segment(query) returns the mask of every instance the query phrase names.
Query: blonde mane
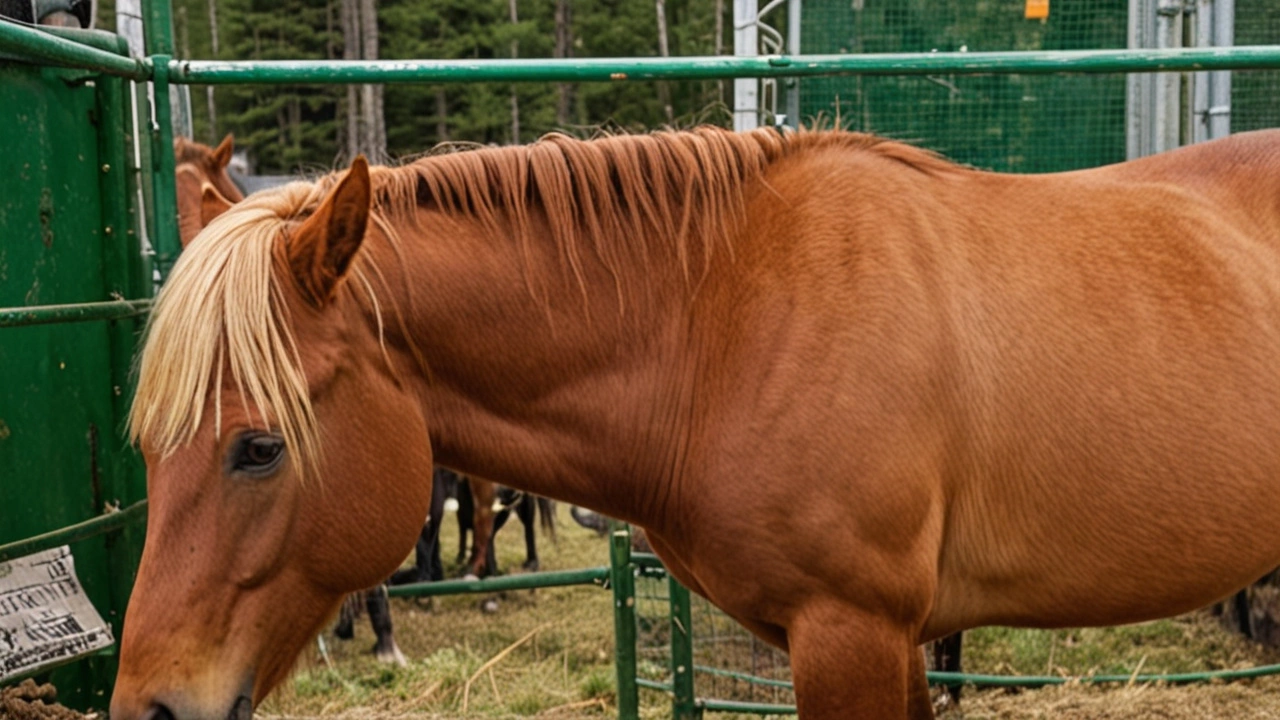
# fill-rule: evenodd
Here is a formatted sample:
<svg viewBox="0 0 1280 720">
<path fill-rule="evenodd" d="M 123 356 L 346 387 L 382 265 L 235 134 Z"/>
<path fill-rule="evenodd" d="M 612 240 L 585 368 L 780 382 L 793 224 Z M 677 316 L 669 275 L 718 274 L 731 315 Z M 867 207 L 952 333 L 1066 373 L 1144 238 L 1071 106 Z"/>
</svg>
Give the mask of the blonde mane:
<svg viewBox="0 0 1280 720">
<path fill-rule="evenodd" d="M 313 471 L 319 450 L 318 432 L 281 288 L 274 266 L 275 247 L 284 225 L 299 209 L 317 203 L 318 187 L 307 183 L 295 183 L 248 198 L 217 218 L 187 247 L 159 295 L 147 327 L 147 340 L 140 359 L 138 385 L 130 416 L 130 438 L 165 456 L 192 440 L 203 422 L 209 390 L 221 388 L 226 370 L 240 391 L 247 413 L 256 408 L 258 420 L 279 427 L 291 456 L 310 459 Z M 213 392 L 215 435 L 221 432 L 222 419 L 221 392 Z"/>
<path fill-rule="evenodd" d="M 590 251 L 619 279 L 628 256 L 664 250 L 688 278 L 709 264 L 716 245 L 731 253 L 731 240 L 744 214 L 744 188 L 771 163 L 800 149 L 835 146 L 870 150 L 928 173 L 953 166 L 923 150 L 865 135 L 840 132 L 803 132 L 785 135 L 768 128 L 738 135 L 716 128 L 610 137 L 587 142 L 553 134 L 532 145 L 429 156 L 399 168 L 373 168 L 374 222 L 395 243 L 395 225 L 413 218 L 418 207 L 431 204 L 448 213 L 471 218 L 512 239 L 527 254 L 537 212 L 585 294 L 583 256 Z M 319 471 L 319 428 L 290 324 L 274 257 L 286 224 L 315 210 L 342 173 L 333 173 L 314 183 L 296 183 L 252 195 L 212 221 L 185 251 L 159 295 L 149 323 L 130 420 L 130 438 L 165 457 L 193 439 L 201 425 L 212 388 L 215 434 L 222 431 L 221 389 L 226 371 L 239 390 L 247 414 L 279 431 L 303 475 Z M 352 266 L 374 308 L 378 303 L 358 263 Z M 546 291 L 530 278 L 530 292 L 537 296 Z"/>
</svg>

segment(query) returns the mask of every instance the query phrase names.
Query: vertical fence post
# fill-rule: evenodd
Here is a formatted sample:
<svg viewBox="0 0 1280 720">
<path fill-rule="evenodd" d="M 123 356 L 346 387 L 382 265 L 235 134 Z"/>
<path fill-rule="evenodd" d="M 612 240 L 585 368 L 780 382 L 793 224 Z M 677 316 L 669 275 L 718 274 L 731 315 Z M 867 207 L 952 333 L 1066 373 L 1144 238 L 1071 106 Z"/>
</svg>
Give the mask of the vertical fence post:
<svg viewBox="0 0 1280 720">
<path fill-rule="evenodd" d="M 630 533 L 628 529 L 615 529 L 611 535 L 610 555 L 611 567 L 611 582 L 614 604 L 615 634 L 615 660 L 617 679 L 617 692 L 618 714 L 620 720 L 638 720 L 638 686 L 636 682 L 637 668 L 636 652 L 635 583 L 634 568 L 631 561 L 631 550 Z"/>
<path fill-rule="evenodd" d="M 694 662 L 693 649 L 691 599 L 689 590 L 679 583 L 675 578 L 668 575 L 671 631 L 671 665 L 673 692 L 673 719 L 678 720 L 693 720 L 702 716 L 697 706 L 693 666 Z"/>
<path fill-rule="evenodd" d="M 152 139 L 152 174 L 153 193 L 156 263 L 162 283 L 166 278 L 180 251 L 176 198 L 175 165 L 171 108 L 169 102 L 169 55 L 157 54 L 152 56 L 154 64 L 153 109 L 155 124 L 151 129 Z"/>
</svg>

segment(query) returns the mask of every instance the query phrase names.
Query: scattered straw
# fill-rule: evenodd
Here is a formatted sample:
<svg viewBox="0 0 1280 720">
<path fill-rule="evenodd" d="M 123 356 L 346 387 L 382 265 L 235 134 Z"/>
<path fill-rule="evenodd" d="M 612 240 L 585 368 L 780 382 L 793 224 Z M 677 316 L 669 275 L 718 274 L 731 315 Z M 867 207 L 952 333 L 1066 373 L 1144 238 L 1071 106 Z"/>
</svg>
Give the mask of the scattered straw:
<svg viewBox="0 0 1280 720">
<path fill-rule="evenodd" d="M 598 706 L 602 712 L 608 709 L 607 703 L 601 698 L 593 698 L 591 699 L 573 702 L 549 708 L 538 713 L 538 716 L 547 716 L 591 708 Z"/>
<path fill-rule="evenodd" d="M 472 685 L 476 679 L 496 665 L 516 649 L 533 638 L 541 631 L 552 624 L 546 623 L 531 631 L 501 651 L 481 666 L 464 684 L 462 712 L 466 712 L 468 708 L 470 691 Z"/>
</svg>

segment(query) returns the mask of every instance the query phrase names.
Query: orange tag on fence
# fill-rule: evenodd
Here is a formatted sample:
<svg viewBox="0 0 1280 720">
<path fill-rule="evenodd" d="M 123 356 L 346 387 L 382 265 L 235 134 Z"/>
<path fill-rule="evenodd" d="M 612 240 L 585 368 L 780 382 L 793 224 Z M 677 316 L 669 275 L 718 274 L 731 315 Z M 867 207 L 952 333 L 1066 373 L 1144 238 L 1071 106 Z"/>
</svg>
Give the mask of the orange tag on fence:
<svg viewBox="0 0 1280 720">
<path fill-rule="evenodd" d="M 1026 0 L 1025 9 L 1025 19 L 1046 19 L 1049 15 L 1049 0 Z"/>
</svg>

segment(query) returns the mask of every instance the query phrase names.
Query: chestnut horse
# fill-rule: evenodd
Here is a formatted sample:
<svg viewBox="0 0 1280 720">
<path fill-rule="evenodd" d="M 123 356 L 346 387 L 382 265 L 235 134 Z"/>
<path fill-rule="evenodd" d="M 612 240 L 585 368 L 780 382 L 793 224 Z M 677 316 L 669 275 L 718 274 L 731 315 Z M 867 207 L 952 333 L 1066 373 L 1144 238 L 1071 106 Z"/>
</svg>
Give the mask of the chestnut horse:
<svg viewBox="0 0 1280 720">
<path fill-rule="evenodd" d="M 288 673 L 296 655 L 349 592 L 377 584 L 405 558 L 428 511 L 432 461 L 639 524 L 673 575 L 765 639 L 788 650 L 802 718 L 930 718 L 921 643 L 983 623 L 1045 627 L 1128 623 L 1189 611 L 1226 596 L 1280 563 L 1280 187 L 1280 131 L 1247 133 L 1123 164 L 1062 174 L 1017 177 L 962 168 L 910 145 L 849 133 L 699 130 L 582 141 L 554 135 L 532 145 L 428 157 L 399 168 L 371 168 L 359 157 L 346 172 L 255 194 L 215 219 L 184 252 L 153 308 L 130 426 L 147 459 L 150 506 L 146 544 L 123 633 L 112 720 L 244 717 Z"/>
<path fill-rule="evenodd" d="M 234 147 L 233 135 L 228 134 L 215 149 L 180 136 L 174 139 L 176 192 L 179 220 L 179 234 L 182 247 L 186 247 L 206 225 L 236 202 L 243 200 L 244 195 L 232 181 L 226 169 L 232 158 Z"/>
</svg>

